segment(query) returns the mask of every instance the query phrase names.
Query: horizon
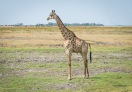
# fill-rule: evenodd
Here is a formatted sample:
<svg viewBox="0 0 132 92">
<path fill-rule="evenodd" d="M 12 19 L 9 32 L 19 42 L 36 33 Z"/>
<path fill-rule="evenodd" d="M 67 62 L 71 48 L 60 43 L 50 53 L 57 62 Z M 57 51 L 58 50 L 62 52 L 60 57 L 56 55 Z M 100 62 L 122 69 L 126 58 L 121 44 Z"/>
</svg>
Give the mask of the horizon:
<svg viewBox="0 0 132 92">
<path fill-rule="evenodd" d="M 84 25 L 82 24 L 87 24 L 88 23 L 85 23 L 64 23 L 65 26 L 101 26 L 99 27 L 103 26 L 108 27 L 106 26 L 110 27 L 114 26 L 112 27 L 117 26 L 122 26 L 126 27 L 124 26 L 128 27 L 132 27 L 132 25 L 106 25 L 99 23 L 96 24 L 96 23 L 89 23 L 88 24 L 91 24 L 91 25 Z M 49 22 L 47 23 L 40 24 L 42 23 L 38 24 L 40 23 L 36 24 L 27 24 L 19 23 L 7 25 L 0 25 L 1 27 L 4 26 L 2 27 L 7 26 L 19 26 L 17 27 L 24 26 L 36 26 L 40 27 L 47 26 L 58 26 L 57 23 Z M 53 25 L 48 24 L 50 23 L 53 23 Z M 92 25 L 92 24 L 95 24 L 96 25 Z M 21 26 L 21 24 L 22 24 L 22 25 Z M 77 24 L 79 25 L 76 25 Z"/>
<path fill-rule="evenodd" d="M 126 0 L 122 1 L 118 0 L 108 0 L 110 1 L 103 0 L 97 1 L 99 0 L 85 0 L 79 1 L 81 0 L 74 1 L 76 0 L 69 1 L 71 0 L 63 1 L 52 1 L 52 2 L 48 0 L 42 1 L 44 0 L 27 0 L 29 1 L 23 0 L 13 0 L 14 2 L 6 0 L 1 0 L 0 7 L 0 12 L 2 12 L 1 16 L 0 17 L 0 25 L 11 25 L 19 23 L 23 23 L 25 25 L 47 24 L 50 22 L 52 23 L 56 23 L 56 21 L 54 20 L 47 21 L 47 17 L 48 17 L 52 10 L 55 10 L 57 15 L 60 17 L 63 23 L 71 23 L 69 24 L 76 23 L 89 23 L 102 24 L 105 26 L 117 26 L 115 25 L 131 26 L 132 24 L 132 20 L 131 15 L 132 17 L 132 11 L 129 10 L 132 9 L 132 4 L 131 6 L 132 0 Z"/>
</svg>

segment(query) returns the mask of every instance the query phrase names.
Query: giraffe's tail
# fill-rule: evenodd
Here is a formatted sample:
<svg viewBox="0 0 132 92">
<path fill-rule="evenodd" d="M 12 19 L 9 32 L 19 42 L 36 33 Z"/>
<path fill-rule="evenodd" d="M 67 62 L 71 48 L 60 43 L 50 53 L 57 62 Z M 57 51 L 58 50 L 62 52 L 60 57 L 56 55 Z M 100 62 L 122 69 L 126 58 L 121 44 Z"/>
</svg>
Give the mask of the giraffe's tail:
<svg viewBox="0 0 132 92">
<path fill-rule="evenodd" d="M 90 50 L 90 64 L 92 61 L 92 56 L 91 45 L 92 44 L 88 43 Z"/>
</svg>

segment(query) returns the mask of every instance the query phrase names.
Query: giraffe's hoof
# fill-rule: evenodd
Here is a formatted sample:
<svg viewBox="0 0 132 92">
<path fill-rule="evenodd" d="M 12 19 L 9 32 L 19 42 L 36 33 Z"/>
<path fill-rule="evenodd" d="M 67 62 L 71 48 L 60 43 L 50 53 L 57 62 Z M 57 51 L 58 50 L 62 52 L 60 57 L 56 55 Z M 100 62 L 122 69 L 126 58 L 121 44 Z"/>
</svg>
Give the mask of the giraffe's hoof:
<svg viewBox="0 0 132 92">
<path fill-rule="evenodd" d="M 84 76 L 84 79 L 88 79 L 90 77 L 88 76 Z"/>
<path fill-rule="evenodd" d="M 68 80 L 71 80 L 71 77 L 68 77 Z"/>
</svg>

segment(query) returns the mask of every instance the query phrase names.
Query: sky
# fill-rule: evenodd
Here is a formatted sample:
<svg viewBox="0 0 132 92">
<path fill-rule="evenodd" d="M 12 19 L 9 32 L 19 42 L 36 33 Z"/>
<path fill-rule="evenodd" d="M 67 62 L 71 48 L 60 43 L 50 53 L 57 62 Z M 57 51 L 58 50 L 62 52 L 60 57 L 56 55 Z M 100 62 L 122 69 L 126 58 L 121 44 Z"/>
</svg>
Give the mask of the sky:
<svg viewBox="0 0 132 92">
<path fill-rule="evenodd" d="M 56 13 L 61 19 L 64 23 L 98 23 L 106 25 L 132 25 L 132 0 L 0 0 L 0 25 L 9 25 L 13 24 L 22 23 L 25 25 L 29 25 L 42 24 L 46 24 L 50 22 L 56 23 L 56 21 L 54 20 L 47 21 L 47 18 L 53 9 Z"/>
</svg>

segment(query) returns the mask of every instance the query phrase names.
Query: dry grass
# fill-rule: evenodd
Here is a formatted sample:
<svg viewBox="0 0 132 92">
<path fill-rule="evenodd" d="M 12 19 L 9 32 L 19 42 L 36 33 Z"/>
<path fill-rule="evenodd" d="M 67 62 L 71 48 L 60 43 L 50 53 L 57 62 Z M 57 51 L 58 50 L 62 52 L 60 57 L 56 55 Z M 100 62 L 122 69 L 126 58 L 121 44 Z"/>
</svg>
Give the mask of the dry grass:
<svg viewBox="0 0 132 92">
<path fill-rule="evenodd" d="M 56 27 L 12 27 L 6 28 L 0 27 L 0 46 L 10 47 L 14 47 L 33 46 L 33 47 L 40 46 L 62 46 L 62 45 L 64 42 L 63 38 L 58 28 Z M 132 27 L 67 27 L 74 32 L 77 36 L 78 37 L 87 41 L 95 44 L 98 42 L 109 44 L 117 46 L 124 45 L 122 46 L 127 46 L 132 44 Z"/>
</svg>

